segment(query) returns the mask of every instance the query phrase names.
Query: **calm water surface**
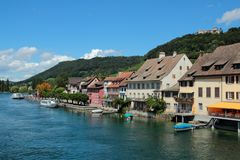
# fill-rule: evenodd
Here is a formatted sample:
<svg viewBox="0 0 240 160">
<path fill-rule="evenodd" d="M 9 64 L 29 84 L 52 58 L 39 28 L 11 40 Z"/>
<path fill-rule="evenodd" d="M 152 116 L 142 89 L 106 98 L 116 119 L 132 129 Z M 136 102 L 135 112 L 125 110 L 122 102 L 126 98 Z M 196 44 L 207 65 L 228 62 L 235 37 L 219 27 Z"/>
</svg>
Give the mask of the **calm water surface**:
<svg viewBox="0 0 240 160">
<path fill-rule="evenodd" d="M 240 159 L 240 137 L 237 133 L 233 132 L 206 129 L 196 130 L 193 132 L 174 133 L 172 127 L 173 124 L 169 122 L 161 122 L 137 120 L 128 123 L 111 116 L 105 116 L 101 118 L 94 118 L 86 114 L 80 114 L 72 113 L 62 109 L 52 109 L 41 107 L 36 103 L 30 103 L 24 100 L 12 100 L 9 94 L 0 94 L 0 159 L 79 159 L 83 160 L 87 159 L 94 160 L 92 159 L 105 160 L 109 159 L 118 160 L 128 160 L 183 159 L 197 159 L 201 160 L 210 159 L 224 160 L 229 159 Z"/>
</svg>

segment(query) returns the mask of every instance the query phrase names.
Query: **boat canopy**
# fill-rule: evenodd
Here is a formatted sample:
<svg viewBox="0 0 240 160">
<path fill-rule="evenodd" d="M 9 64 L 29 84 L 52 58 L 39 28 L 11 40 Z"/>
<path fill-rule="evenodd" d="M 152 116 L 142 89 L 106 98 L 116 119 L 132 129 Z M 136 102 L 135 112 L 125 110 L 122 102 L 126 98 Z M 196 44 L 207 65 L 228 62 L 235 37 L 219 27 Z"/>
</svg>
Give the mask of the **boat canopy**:
<svg viewBox="0 0 240 160">
<path fill-rule="evenodd" d="M 129 113 L 125 113 L 124 116 L 125 118 L 132 117 L 133 117 L 133 114 Z"/>
<path fill-rule="evenodd" d="M 230 102 L 218 102 L 220 103 L 216 103 L 208 106 L 209 109 L 215 109 L 213 108 L 218 109 L 229 109 L 240 110 L 240 103 Z"/>
</svg>

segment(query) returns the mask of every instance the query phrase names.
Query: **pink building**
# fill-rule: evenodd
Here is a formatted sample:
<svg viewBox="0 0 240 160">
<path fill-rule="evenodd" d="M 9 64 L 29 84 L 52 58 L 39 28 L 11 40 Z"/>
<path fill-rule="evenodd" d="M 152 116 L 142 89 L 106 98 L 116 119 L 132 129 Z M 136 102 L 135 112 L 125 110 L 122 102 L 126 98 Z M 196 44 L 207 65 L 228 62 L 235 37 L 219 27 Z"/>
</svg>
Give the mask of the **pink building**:
<svg viewBox="0 0 240 160">
<path fill-rule="evenodd" d="M 103 82 L 97 82 L 87 88 L 88 92 L 87 93 L 89 97 L 89 103 L 92 105 L 102 106 L 103 104 L 104 92 L 103 87 L 104 89 L 103 84 Z"/>
</svg>

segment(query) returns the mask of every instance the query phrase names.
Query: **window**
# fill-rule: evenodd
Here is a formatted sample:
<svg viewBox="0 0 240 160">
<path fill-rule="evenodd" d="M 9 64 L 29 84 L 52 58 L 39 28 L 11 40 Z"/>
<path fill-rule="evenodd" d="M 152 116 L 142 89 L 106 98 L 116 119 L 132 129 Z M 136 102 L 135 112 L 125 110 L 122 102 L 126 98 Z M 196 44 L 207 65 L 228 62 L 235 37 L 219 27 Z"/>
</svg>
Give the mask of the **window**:
<svg viewBox="0 0 240 160">
<path fill-rule="evenodd" d="M 203 106 L 202 103 L 199 103 L 198 106 L 199 106 L 199 110 L 203 110 Z"/>
<path fill-rule="evenodd" d="M 187 66 L 187 70 L 191 69 L 189 68 L 191 67 Z"/>
<path fill-rule="evenodd" d="M 151 89 L 154 89 L 154 83 L 151 83 Z"/>
<path fill-rule="evenodd" d="M 156 89 L 160 89 L 160 83 L 156 83 Z"/>
<path fill-rule="evenodd" d="M 167 82 L 166 87 L 169 88 L 170 86 L 169 82 L 168 84 Z"/>
<path fill-rule="evenodd" d="M 229 100 L 233 100 L 234 98 L 234 92 L 226 92 L 226 99 Z"/>
<path fill-rule="evenodd" d="M 145 85 L 146 84 L 142 83 L 142 89 L 145 89 Z"/>
<path fill-rule="evenodd" d="M 202 93 L 203 95 L 202 91 L 202 87 L 199 87 L 198 90 L 198 97 L 202 97 L 203 96 Z"/>
<path fill-rule="evenodd" d="M 202 66 L 202 71 L 208 71 L 209 70 L 211 66 Z"/>
<path fill-rule="evenodd" d="M 239 100 L 240 98 L 240 92 L 236 92 L 236 99 Z"/>
<path fill-rule="evenodd" d="M 220 69 L 224 68 L 224 65 L 215 65 L 215 69 L 218 70 L 222 70 Z"/>
<path fill-rule="evenodd" d="M 128 84 L 127 87 L 129 89 L 133 88 L 132 87 L 132 84 Z"/>
<path fill-rule="evenodd" d="M 187 81 L 181 81 L 180 84 L 181 87 L 186 87 L 187 85 Z"/>
<path fill-rule="evenodd" d="M 137 87 L 137 89 L 140 89 L 140 84 L 138 82 Z"/>
<path fill-rule="evenodd" d="M 134 83 L 135 84 L 131 84 L 133 85 L 133 89 L 136 89 L 136 84 Z"/>
<path fill-rule="evenodd" d="M 164 96 L 165 94 L 165 97 L 171 97 L 171 92 L 165 92 Z"/>
<path fill-rule="evenodd" d="M 236 69 L 240 69 L 240 63 L 235 63 L 237 64 L 233 64 L 233 68 Z"/>
<path fill-rule="evenodd" d="M 146 85 L 146 89 L 149 89 L 150 87 L 148 82 Z"/>
<path fill-rule="evenodd" d="M 236 77 L 236 83 L 240 83 L 239 81 L 240 79 L 238 74 Z"/>
<path fill-rule="evenodd" d="M 219 87 L 215 87 L 215 98 L 219 98 L 220 96 L 220 91 Z"/>
<path fill-rule="evenodd" d="M 226 76 L 226 84 L 230 84 L 234 83 L 234 76 Z"/>
<path fill-rule="evenodd" d="M 172 78 L 175 79 L 176 77 L 176 75 L 174 74 L 172 74 Z"/>
<path fill-rule="evenodd" d="M 179 69 L 182 70 L 182 66 L 180 66 Z"/>
<path fill-rule="evenodd" d="M 206 89 L 206 97 L 210 98 L 211 96 L 211 89 L 212 88 L 208 87 Z"/>
<path fill-rule="evenodd" d="M 189 81 L 189 86 L 192 87 L 193 87 L 193 81 Z"/>
</svg>

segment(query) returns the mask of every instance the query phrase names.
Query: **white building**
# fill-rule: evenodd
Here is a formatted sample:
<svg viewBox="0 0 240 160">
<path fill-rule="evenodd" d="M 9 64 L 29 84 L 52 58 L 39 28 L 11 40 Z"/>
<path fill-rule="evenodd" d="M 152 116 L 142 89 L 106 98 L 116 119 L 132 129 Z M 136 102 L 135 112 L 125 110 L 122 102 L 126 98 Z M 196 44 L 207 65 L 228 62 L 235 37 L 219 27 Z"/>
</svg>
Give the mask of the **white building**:
<svg viewBox="0 0 240 160">
<path fill-rule="evenodd" d="M 132 109 L 137 110 L 145 110 L 146 108 L 145 101 L 148 97 L 153 96 L 157 97 L 162 98 L 161 92 L 167 89 L 172 87 L 177 84 L 179 79 L 183 76 L 192 65 L 191 61 L 188 58 L 185 54 L 181 54 L 177 55 L 175 51 L 172 56 L 165 56 L 165 52 L 160 52 L 159 58 L 151 59 L 146 60 L 144 64 L 140 68 L 137 72 L 132 75 L 128 81 L 128 88 L 126 94 L 128 98 L 132 99 L 132 103 L 131 105 Z"/>
</svg>

